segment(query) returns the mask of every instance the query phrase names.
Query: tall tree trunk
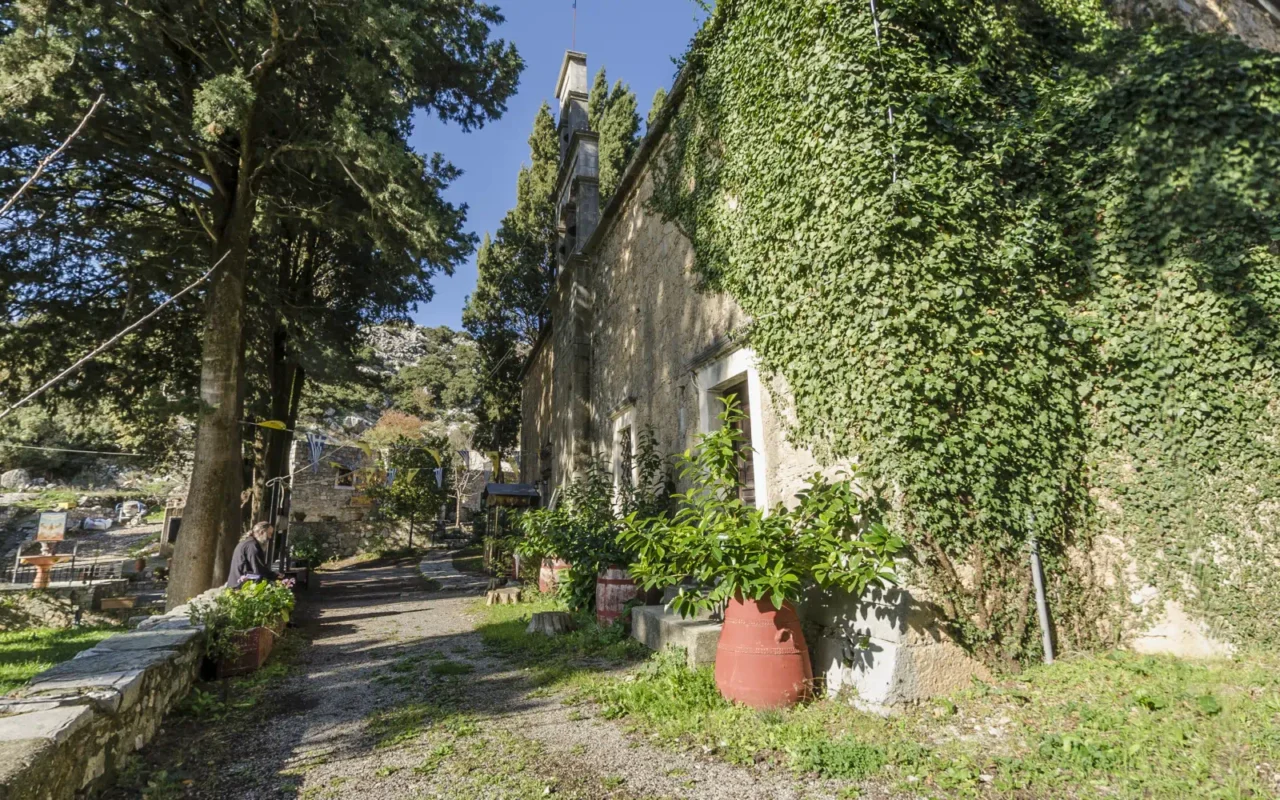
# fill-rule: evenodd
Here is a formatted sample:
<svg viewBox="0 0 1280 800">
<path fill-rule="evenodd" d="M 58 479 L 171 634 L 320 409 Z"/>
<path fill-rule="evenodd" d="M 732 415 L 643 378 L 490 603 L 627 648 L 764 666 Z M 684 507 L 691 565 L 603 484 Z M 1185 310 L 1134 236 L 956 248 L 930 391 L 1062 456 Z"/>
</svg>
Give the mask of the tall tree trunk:
<svg viewBox="0 0 1280 800">
<path fill-rule="evenodd" d="M 237 469 L 226 487 L 228 502 L 233 505 L 235 513 L 224 518 L 219 535 L 214 559 L 209 578 L 209 586 L 216 586 L 224 582 L 229 574 L 232 555 L 237 544 L 245 532 L 251 506 L 251 497 L 245 494 L 246 480 L 252 478 L 250 474 L 252 458 L 246 459 L 242 424 L 247 386 L 245 370 L 245 357 L 247 350 L 247 338 L 242 324 L 242 331 L 239 354 L 239 374 L 235 404 Z"/>
<path fill-rule="evenodd" d="M 267 486 L 267 482 L 279 476 L 280 451 L 286 446 L 286 441 L 290 436 L 290 432 L 258 427 L 256 431 L 254 453 L 252 522 L 269 521 L 270 512 L 269 503 L 271 494 Z M 277 325 L 273 335 L 271 362 L 268 367 L 270 402 L 269 420 L 284 422 L 289 428 L 288 420 L 292 390 L 294 368 L 287 361 L 287 333 L 283 326 Z"/>
<path fill-rule="evenodd" d="M 193 468 L 181 531 L 175 547 L 166 602 L 170 610 L 211 587 L 223 531 L 239 530 L 239 494 L 243 471 L 240 426 L 240 381 L 243 369 L 242 346 L 246 302 L 245 291 L 248 251 L 255 208 L 249 185 L 239 178 L 249 173 L 244 163 L 221 178 L 232 196 L 225 198 L 218 221 L 221 234 L 212 254 L 215 259 L 225 258 L 213 277 L 207 301 L 203 333 L 200 401 Z"/>
</svg>

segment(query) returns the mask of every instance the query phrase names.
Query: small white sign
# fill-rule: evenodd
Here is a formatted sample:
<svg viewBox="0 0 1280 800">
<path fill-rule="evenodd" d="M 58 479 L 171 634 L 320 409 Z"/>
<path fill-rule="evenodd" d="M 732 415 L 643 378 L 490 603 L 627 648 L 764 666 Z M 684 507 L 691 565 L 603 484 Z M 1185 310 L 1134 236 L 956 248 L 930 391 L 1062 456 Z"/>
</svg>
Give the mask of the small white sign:
<svg viewBox="0 0 1280 800">
<path fill-rule="evenodd" d="M 36 541 L 64 541 L 67 518 L 67 512 L 42 512 L 39 518 Z"/>
</svg>

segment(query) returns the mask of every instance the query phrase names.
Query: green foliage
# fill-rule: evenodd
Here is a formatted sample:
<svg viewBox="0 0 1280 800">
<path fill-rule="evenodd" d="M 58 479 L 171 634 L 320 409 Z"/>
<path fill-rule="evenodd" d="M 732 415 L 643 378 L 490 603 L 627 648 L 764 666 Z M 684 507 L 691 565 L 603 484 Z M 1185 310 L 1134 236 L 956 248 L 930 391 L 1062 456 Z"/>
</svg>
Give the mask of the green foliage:
<svg viewBox="0 0 1280 800">
<path fill-rule="evenodd" d="M 561 558 L 569 563 L 568 575 L 558 587 L 562 597 L 572 610 L 588 610 L 594 607 L 596 577 L 607 565 L 627 563 L 626 553 L 616 544 L 617 524 L 614 508 L 614 490 L 612 476 L 594 461 L 577 477 L 564 487 L 556 509 L 531 510 L 521 515 L 519 522 L 522 537 L 515 547 L 521 555 L 534 560 L 541 558 Z"/>
<path fill-rule="evenodd" d="M 879 747 L 850 738 L 837 739 L 820 739 L 806 742 L 792 754 L 792 765 L 797 770 L 816 773 L 824 777 L 854 780 L 861 780 L 872 776 L 882 768 L 886 762 L 885 752 Z"/>
<path fill-rule="evenodd" d="M 869 6 L 847 1 L 736 0 L 720 3 L 686 60 L 691 79 L 657 167 L 656 208 L 681 226 L 694 243 L 697 271 L 708 286 L 731 293 L 754 321 L 749 338 L 764 370 L 784 378 L 795 401 L 795 440 L 827 458 L 857 456 L 877 481 L 898 487 L 898 525 L 961 638 L 990 663 L 1025 657 L 1035 636 L 1026 553 L 1032 533 L 1045 553 L 1060 645 L 1069 649 L 1115 639 L 1122 623 L 1104 613 L 1107 578 L 1066 559 L 1069 547 L 1090 550 L 1103 530 L 1127 542 L 1140 579 L 1152 582 L 1242 640 L 1275 642 L 1280 606 L 1276 524 L 1265 503 L 1280 492 L 1280 436 L 1275 337 L 1280 288 L 1278 233 L 1280 58 L 1227 39 L 1170 28 L 1120 29 L 1095 0 L 882 2 L 878 36 Z"/>
<path fill-rule="evenodd" d="M 822 587 L 835 587 L 859 594 L 870 585 L 884 585 L 894 581 L 893 556 L 904 544 L 879 522 L 868 522 L 864 514 L 875 509 L 858 498 L 849 479 L 831 483 L 818 474 L 798 497 L 798 506 L 790 511 L 780 504 L 767 514 L 740 499 L 739 461 L 745 444 L 740 424 L 744 416 L 733 398 L 725 398 L 718 429 L 700 436 L 694 448 L 680 457 L 681 480 L 692 488 L 674 498 L 681 506 L 673 517 L 629 515 L 617 540 L 635 556 L 630 567 L 631 575 L 647 589 L 682 584 L 670 606 L 684 616 L 737 597 L 750 601 L 767 600 L 780 610 L 786 602 L 796 602 L 810 579 Z M 692 588 L 681 583 L 689 576 L 698 583 Z"/>
<path fill-rule="evenodd" d="M 398 371 L 391 382 L 393 406 L 397 409 L 429 421 L 449 420 L 455 417 L 469 417 L 480 404 L 481 356 L 476 344 L 466 332 L 453 330 L 445 326 L 425 329 L 425 350 L 416 362 Z"/>
<path fill-rule="evenodd" d="M 615 487 L 612 475 L 596 462 L 590 463 L 582 474 L 564 486 L 556 509 L 538 509 L 522 513 L 519 523 L 522 537 L 515 547 L 521 555 L 536 560 L 544 557 L 561 558 L 570 564 L 568 577 L 559 588 L 566 603 L 574 611 L 594 608 L 596 577 L 610 566 L 627 567 L 635 553 L 619 540 L 620 516 L 626 514 L 645 519 L 666 513 L 669 502 L 668 475 L 653 429 L 646 428 L 638 434 L 635 458 L 635 486 L 626 481 Z"/>
<path fill-rule="evenodd" d="M 651 103 L 651 107 L 648 113 L 646 123 L 647 129 L 651 129 L 658 116 L 661 112 L 665 104 L 668 93 L 664 87 L 659 86 L 655 93 Z"/>
<path fill-rule="evenodd" d="M 302 530 L 303 531 L 289 536 L 289 554 L 292 559 L 303 562 L 314 568 L 335 558 L 337 554 L 333 549 L 328 538 L 314 531 Z"/>
<path fill-rule="evenodd" d="M 635 95 L 628 85 L 616 80 L 611 89 L 603 66 L 596 75 L 589 94 L 588 107 L 588 127 L 599 135 L 599 198 L 602 209 L 616 192 L 621 177 L 638 147 L 640 123 Z"/>
<path fill-rule="evenodd" d="M 205 652 L 215 660 L 234 657 L 238 651 L 238 638 L 246 631 L 259 627 L 269 627 L 287 622 L 295 604 L 295 599 L 291 588 L 280 582 L 249 581 L 236 588 L 223 590 L 211 600 L 193 603 L 189 612 L 191 623 L 205 626 Z"/>
<path fill-rule="evenodd" d="M 0 632 L 0 697 L 20 687 L 36 675 L 58 663 L 68 660 L 81 651 L 91 647 L 107 637 L 123 629 L 113 627 L 75 627 L 71 628 L 30 628 L 21 630 Z M 5 610 L 0 608 L 0 618 Z"/>
<path fill-rule="evenodd" d="M 443 441 L 418 438 L 400 438 L 389 447 L 386 462 L 390 482 L 376 482 L 368 488 L 367 495 L 378 503 L 378 514 L 393 519 L 423 522 L 432 519 L 438 512 L 446 500 L 450 475 L 446 464 L 441 464 L 442 452 L 446 449 Z M 444 467 L 441 485 L 436 484 L 434 469 Z"/>
</svg>

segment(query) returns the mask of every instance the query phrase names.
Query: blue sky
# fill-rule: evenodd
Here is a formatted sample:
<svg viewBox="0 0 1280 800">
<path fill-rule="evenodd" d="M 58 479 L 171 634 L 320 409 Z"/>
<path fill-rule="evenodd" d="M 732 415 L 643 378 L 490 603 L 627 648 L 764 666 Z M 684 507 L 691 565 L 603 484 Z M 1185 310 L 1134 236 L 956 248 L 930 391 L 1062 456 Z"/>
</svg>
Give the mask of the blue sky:
<svg viewBox="0 0 1280 800">
<path fill-rule="evenodd" d="M 526 63 L 517 92 L 510 100 L 504 117 L 470 134 L 427 117 L 420 119 L 410 142 L 421 153 L 439 152 L 465 172 L 445 193 L 450 202 L 469 205 L 467 228 L 480 236 L 495 229 L 515 200 L 516 174 L 529 157 L 527 141 L 537 109 L 544 100 L 554 107 L 553 93 L 564 51 L 570 49 L 573 30 L 572 0 L 494 0 L 507 19 L 496 35 L 514 43 Z M 693 0 L 578 0 L 576 49 L 586 53 L 591 77 L 604 65 L 611 83 L 621 78 L 636 92 L 641 118 L 647 114 L 653 94 L 660 85 L 669 89 L 675 76 L 672 58 L 682 54 L 704 15 Z M 435 278 L 436 297 L 411 316 L 421 325 L 460 327 L 462 306 L 476 284 L 474 257 L 449 276 L 440 275 Z"/>
</svg>

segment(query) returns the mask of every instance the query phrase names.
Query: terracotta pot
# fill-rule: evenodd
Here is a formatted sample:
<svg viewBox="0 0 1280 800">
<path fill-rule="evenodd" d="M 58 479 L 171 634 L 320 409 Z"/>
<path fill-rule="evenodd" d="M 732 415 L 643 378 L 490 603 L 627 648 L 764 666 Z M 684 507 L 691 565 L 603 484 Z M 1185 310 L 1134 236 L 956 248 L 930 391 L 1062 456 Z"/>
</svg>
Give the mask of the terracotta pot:
<svg viewBox="0 0 1280 800">
<path fill-rule="evenodd" d="M 284 624 L 280 623 L 271 627 L 257 627 L 241 633 L 236 637 L 237 655 L 218 661 L 217 678 L 233 677 L 250 673 L 261 667 L 270 655 L 279 631 L 274 628 L 283 629 Z"/>
<path fill-rule="evenodd" d="M 567 577 L 565 574 L 570 566 L 568 562 L 561 559 L 543 559 L 539 574 L 539 590 L 544 593 L 548 593 L 554 591 L 561 580 Z"/>
<path fill-rule="evenodd" d="M 792 705 L 809 696 L 813 678 L 809 654 L 798 616 L 789 602 L 778 611 L 770 601 L 745 601 L 734 598 L 727 606 L 715 661 L 715 679 L 722 696 L 755 708 L 778 708 Z"/>
<path fill-rule="evenodd" d="M 627 571 L 615 565 L 611 565 L 598 576 L 596 587 L 596 610 L 597 622 L 601 625 L 613 624 L 621 615 L 624 607 L 627 603 L 640 595 L 640 590 Z"/>
</svg>

